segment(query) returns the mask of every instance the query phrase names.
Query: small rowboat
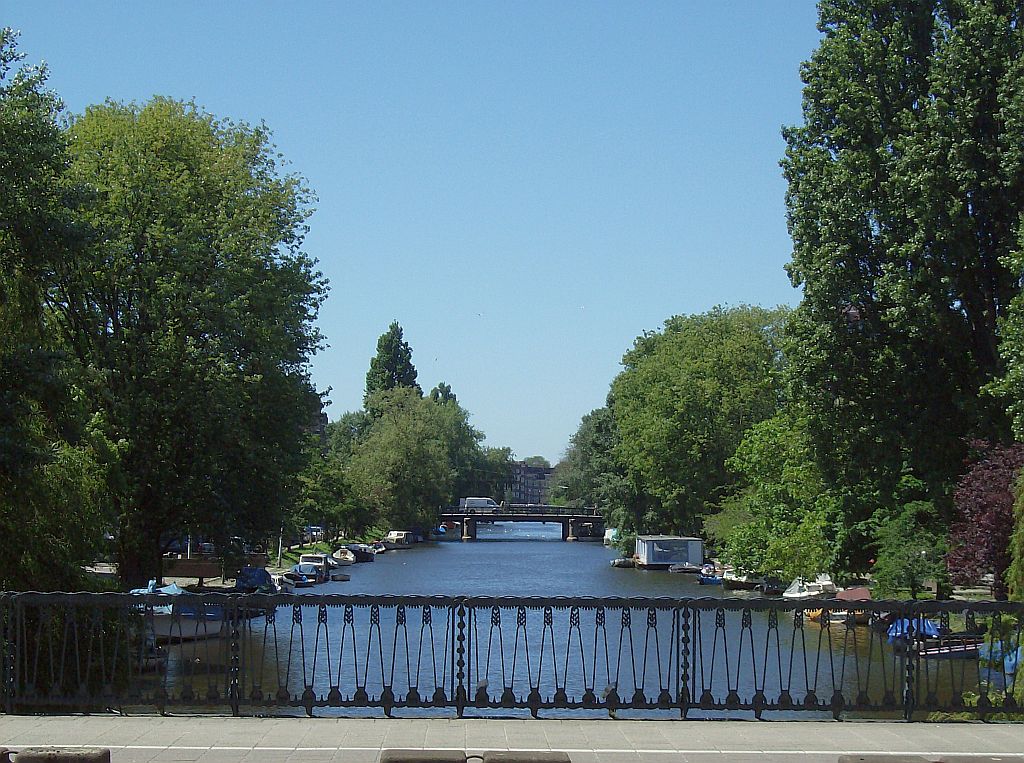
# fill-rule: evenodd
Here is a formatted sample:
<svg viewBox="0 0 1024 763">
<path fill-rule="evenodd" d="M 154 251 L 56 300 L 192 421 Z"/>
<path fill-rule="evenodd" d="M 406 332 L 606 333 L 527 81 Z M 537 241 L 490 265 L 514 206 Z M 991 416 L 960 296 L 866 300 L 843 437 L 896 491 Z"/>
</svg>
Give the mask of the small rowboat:
<svg viewBox="0 0 1024 763">
<path fill-rule="evenodd" d="M 927 639 L 914 642 L 914 649 L 919 657 L 931 659 L 970 659 L 977 658 L 979 654 L 979 648 L 984 641 L 984 635 L 962 634 L 951 634 L 934 639 Z"/>
<path fill-rule="evenodd" d="M 697 574 L 701 571 L 700 567 L 694 564 L 686 562 L 674 564 L 669 567 L 668 571 L 672 573 L 678 573 Z"/>
</svg>

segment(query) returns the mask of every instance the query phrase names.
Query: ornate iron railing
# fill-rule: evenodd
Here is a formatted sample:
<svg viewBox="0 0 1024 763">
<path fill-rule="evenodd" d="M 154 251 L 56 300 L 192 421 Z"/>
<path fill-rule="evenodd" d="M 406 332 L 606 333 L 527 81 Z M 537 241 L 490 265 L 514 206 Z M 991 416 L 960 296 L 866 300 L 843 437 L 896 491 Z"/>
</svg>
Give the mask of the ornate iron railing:
<svg viewBox="0 0 1024 763">
<path fill-rule="evenodd" d="M 512 598 L 393 596 L 183 594 L 179 596 L 73 593 L 0 593 L 0 706 L 6 713 L 78 710 L 229 712 L 236 714 L 342 714 L 354 708 L 380 708 L 386 715 L 501 715 L 556 711 L 624 717 L 854 716 L 914 719 L 938 710 L 981 717 L 1016 712 L 1024 684 L 1022 658 L 1024 605 L 1007 603 L 790 601 L 775 599 Z"/>
</svg>

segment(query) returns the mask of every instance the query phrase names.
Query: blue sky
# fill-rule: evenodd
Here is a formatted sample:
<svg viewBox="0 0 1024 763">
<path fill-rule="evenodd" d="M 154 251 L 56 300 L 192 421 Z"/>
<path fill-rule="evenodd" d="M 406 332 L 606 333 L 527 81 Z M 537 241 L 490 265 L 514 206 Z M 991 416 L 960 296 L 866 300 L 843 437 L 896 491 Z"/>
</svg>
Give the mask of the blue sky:
<svg viewBox="0 0 1024 763">
<path fill-rule="evenodd" d="M 602 405 L 623 353 L 643 331 L 655 330 L 671 315 L 703 311 L 717 304 L 792 304 L 799 298 L 782 269 L 791 252 L 785 222 L 781 126 L 800 121 L 799 67 L 818 43 L 814 3 L 783 0 L 724 2 L 283 3 L 279 2 L 0 2 L 0 23 L 21 30 L 20 48 L 31 62 L 47 61 L 53 86 L 74 114 L 107 98 L 142 101 L 156 94 L 194 100 L 212 114 L 269 125 L 279 149 L 319 196 L 306 245 L 333 286 L 319 320 L 330 346 L 314 359 L 312 371 L 319 388 L 331 387 L 330 418 L 361 406 L 364 377 L 378 337 L 393 319 L 402 323 L 424 389 L 446 380 L 492 445 L 508 445 L 520 457 L 541 454 L 556 462 L 584 413 Z"/>
</svg>

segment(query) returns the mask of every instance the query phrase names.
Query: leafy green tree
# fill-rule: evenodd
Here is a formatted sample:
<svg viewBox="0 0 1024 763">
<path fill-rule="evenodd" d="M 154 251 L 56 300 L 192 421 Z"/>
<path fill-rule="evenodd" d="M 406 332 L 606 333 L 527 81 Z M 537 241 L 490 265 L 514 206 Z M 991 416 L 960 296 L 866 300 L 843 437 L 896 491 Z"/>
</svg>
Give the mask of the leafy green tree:
<svg viewBox="0 0 1024 763">
<path fill-rule="evenodd" d="M 63 259 L 74 257 L 76 240 L 72 217 L 74 197 L 65 188 L 66 143 L 57 121 L 62 106 L 56 96 L 46 90 L 46 67 L 18 66 L 25 57 L 16 50 L 16 34 L 6 27 L 0 30 L 0 537 L 8 540 L 0 557 L 0 590 L 39 589 L 75 590 L 83 586 L 81 565 L 96 559 L 105 529 L 111 527 L 107 501 L 108 464 L 117 459 L 116 448 L 99 431 L 100 418 L 91 416 L 60 345 L 54 342 L 44 307 L 47 290 L 54 285 L 53 271 Z"/>
<path fill-rule="evenodd" d="M 1015 499 L 1013 510 L 1013 528 L 1010 535 L 1008 552 L 1011 560 L 1005 575 L 1005 579 L 1008 590 L 1008 597 L 1015 601 L 1024 601 L 1024 475 L 1019 475 L 1014 488 Z"/>
<path fill-rule="evenodd" d="M 612 383 L 612 409 L 619 435 L 617 454 L 632 481 L 653 499 L 638 530 L 694 534 L 701 526 L 701 521 L 732 489 L 734 482 L 725 465 L 748 428 L 774 414 L 779 402 L 780 353 L 777 339 L 786 311 L 743 306 L 729 309 L 718 308 L 701 315 L 677 316 L 667 320 L 663 331 L 641 335 L 622 361 L 625 368 Z"/>
<path fill-rule="evenodd" d="M 551 468 L 550 462 L 543 456 L 536 455 L 527 457 L 522 461 L 527 466 L 543 468 Z"/>
<path fill-rule="evenodd" d="M 442 381 L 429 392 L 429 397 L 435 402 L 458 402 L 457 397 L 448 384 Z"/>
<path fill-rule="evenodd" d="M 805 419 L 791 408 L 749 428 L 727 465 L 740 479 L 740 489 L 726 501 L 716 523 L 718 539 L 725 542 L 724 559 L 739 569 L 760 574 L 780 574 L 785 577 L 811 577 L 821 572 L 834 571 L 842 539 L 836 532 L 843 526 L 839 520 L 839 503 L 827 487 L 813 458 Z"/>
<path fill-rule="evenodd" d="M 822 42 L 804 67 L 803 124 L 785 130 L 788 217 L 794 248 L 789 274 L 804 295 L 787 326 L 792 341 L 786 347 L 798 397 L 807 404 L 816 457 L 826 481 L 843 493 L 846 527 L 879 526 L 901 510 L 900 484 L 908 475 L 919 481 L 945 521 L 950 515 L 949 491 L 964 462 L 966 436 L 1005 439 L 1009 427 L 997 400 L 979 392 L 1004 373 L 998 347 L 1000 322 L 1018 291 L 1020 224 L 1024 201 L 1024 123 L 1021 119 L 1021 7 L 993 1 L 888 3 L 871 0 L 822 0 L 819 7 Z M 873 538 L 848 532 L 846 556 L 861 557 Z M 1006 393 L 1020 400 L 1011 377 Z M 1016 344 L 1003 354 L 1016 356 Z"/>
<path fill-rule="evenodd" d="M 912 598 L 916 599 L 927 578 L 945 580 L 945 566 L 944 561 L 945 543 L 941 536 L 930 529 L 935 523 L 935 507 L 928 502 L 918 501 L 906 504 L 900 513 L 887 520 L 878 531 L 878 557 L 871 571 L 879 595 L 895 597 L 904 591 L 909 591 Z"/>
<path fill-rule="evenodd" d="M 619 529 L 624 534 L 634 534 L 645 525 L 644 512 L 650 501 L 638 491 L 617 455 L 618 431 L 611 408 L 607 405 L 583 416 L 579 427 L 571 439 L 564 458 L 556 468 L 553 497 L 572 506 L 594 506 L 601 510 L 609 526 Z"/>
<path fill-rule="evenodd" d="M 338 420 L 327 425 L 328 450 L 345 463 L 351 455 L 357 442 L 364 436 L 372 423 L 370 416 L 365 411 L 346 412 Z"/>
<path fill-rule="evenodd" d="M 346 464 L 338 454 L 330 450 L 322 452 L 317 441 L 307 448 L 308 464 L 299 476 L 298 498 L 295 507 L 292 531 L 311 525 L 323 527 L 327 538 L 332 539 L 339 536 L 356 537 L 365 533 L 375 519 L 372 510 L 356 496 L 346 469 Z"/>
<path fill-rule="evenodd" d="M 282 175 L 266 129 L 217 119 L 189 104 L 158 97 L 144 105 L 109 103 L 90 108 L 69 126 L 70 181 L 91 189 L 78 214 L 90 237 L 78 257 L 60 262 L 48 303 L 61 337 L 83 367 L 92 370 L 88 393 L 100 405 L 108 437 L 125 443 L 119 469 L 123 487 L 117 496 L 119 574 L 131 584 L 158 574 L 163 539 L 189 528 L 222 544 L 233 535 L 255 539 L 276 532 L 295 495 L 296 478 L 305 463 L 302 440 L 319 402 L 308 377 L 308 359 L 321 343 L 313 322 L 327 286 L 301 250 L 310 195 L 298 177 Z"/>
<path fill-rule="evenodd" d="M 371 507 L 377 517 L 395 528 L 428 528 L 434 525 L 439 507 L 447 501 L 452 492 L 455 475 L 449 459 L 449 443 L 445 440 L 446 427 L 443 406 L 421 397 L 416 389 L 404 386 L 375 393 L 368 402 L 378 413 L 366 435 L 356 445 L 348 466 L 349 477 L 359 499 Z"/>
<path fill-rule="evenodd" d="M 417 381 L 417 373 L 412 361 L 412 351 L 410 345 L 403 339 L 403 331 L 399 323 L 395 321 L 390 324 L 388 331 L 379 337 L 377 345 L 377 353 L 371 360 L 370 367 L 367 373 L 364 400 L 368 412 L 373 410 L 369 403 L 376 393 L 404 387 L 413 389 L 422 396 L 422 391 Z"/>
</svg>

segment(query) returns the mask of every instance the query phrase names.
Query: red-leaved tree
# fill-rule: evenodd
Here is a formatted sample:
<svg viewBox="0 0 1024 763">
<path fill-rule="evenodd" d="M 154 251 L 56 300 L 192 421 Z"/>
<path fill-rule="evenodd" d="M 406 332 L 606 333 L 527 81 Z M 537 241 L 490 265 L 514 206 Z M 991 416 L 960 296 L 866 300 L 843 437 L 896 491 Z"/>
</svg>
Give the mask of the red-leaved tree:
<svg viewBox="0 0 1024 763">
<path fill-rule="evenodd" d="M 1005 575 L 1011 560 L 1009 544 L 1014 524 L 1014 486 L 1024 464 L 1024 444 L 1018 443 L 1008 446 L 991 444 L 987 442 L 971 442 L 972 448 L 976 454 L 976 460 L 960 481 L 954 494 L 956 517 L 951 527 L 947 564 L 951 581 L 955 584 L 971 584 L 990 572 L 994 575 L 992 590 L 994 598 L 1002 600 L 1007 598 Z"/>
</svg>

